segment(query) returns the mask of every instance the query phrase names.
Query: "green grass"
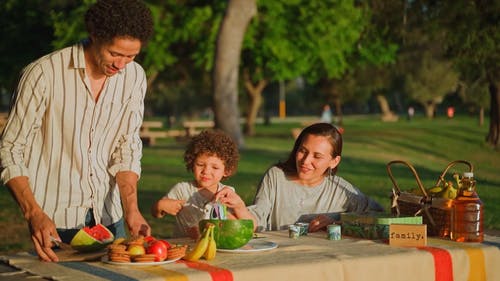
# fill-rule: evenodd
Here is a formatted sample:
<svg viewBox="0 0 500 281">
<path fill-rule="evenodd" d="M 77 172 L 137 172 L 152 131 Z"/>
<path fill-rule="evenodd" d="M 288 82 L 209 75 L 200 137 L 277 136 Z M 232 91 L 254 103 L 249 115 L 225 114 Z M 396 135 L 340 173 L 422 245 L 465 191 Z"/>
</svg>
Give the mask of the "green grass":
<svg viewBox="0 0 500 281">
<path fill-rule="evenodd" d="M 372 116 L 349 116 L 344 118 L 344 142 L 343 155 L 338 174 L 357 186 L 365 193 L 377 200 L 389 210 L 389 200 L 392 184 L 386 170 L 386 164 L 393 159 L 405 160 L 414 166 L 425 187 L 433 186 L 449 162 L 460 159 L 469 161 L 473 165 L 479 194 L 485 205 L 485 225 L 487 229 L 500 230 L 500 182 L 500 152 L 483 143 L 488 129 L 487 125 L 479 127 L 475 118 L 459 116 L 451 120 L 440 118 L 433 120 L 416 118 L 410 122 L 403 120 L 392 123 L 384 123 Z M 174 221 L 172 217 L 156 219 L 150 215 L 150 208 L 153 203 L 167 192 L 170 187 L 177 182 L 191 179 L 192 175 L 186 171 L 182 158 L 185 144 L 171 139 L 159 141 L 157 146 L 144 148 L 143 172 L 139 185 L 139 199 L 141 211 L 152 226 L 153 235 L 168 238 L 171 234 Z M 237 174 L 224 183 L 234 186 L 247 204 L 251 203 L 257 186 L 263 174 L 270 165 L 286 158 L 293 145 L 291 129 L 300 126 L 300 120 L 275 120 L 271 126 L 257 125 L 255 137 L 245 139 L 245 148 L 242 152 Z M 13 252 L 31 248 L 26 225 L 17 207 L 5 188 L 0 188 L 0 228 L 5 230 L 0 235 L 1 242 L 0 252 Z M 403 165 L 392 165 L 391 169 L 400 188 L 407 189 L 417 187 L 416 180 L 408 168 Z M 464 172 L 468 167 L 460 164 L 451 168 L 448 172 L 450 180 L 452 172 Z"/>
</svg>

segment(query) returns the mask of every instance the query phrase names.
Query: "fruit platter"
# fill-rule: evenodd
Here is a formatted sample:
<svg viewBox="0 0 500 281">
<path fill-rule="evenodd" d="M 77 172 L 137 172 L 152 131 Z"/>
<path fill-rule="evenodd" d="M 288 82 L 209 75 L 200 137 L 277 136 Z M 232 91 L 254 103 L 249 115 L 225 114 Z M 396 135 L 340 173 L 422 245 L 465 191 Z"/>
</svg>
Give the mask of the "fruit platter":
<svg viewBox="0 0 500 281">
<path fill-rule="evenodd" d="M 102 259 L 103 262 L 120 265 L 154 265 L 165 264 L 173 262 L 183 258 L 186 253 L 187 245 L 172 245 L 167 241 L 162 239 L 158 239 L 152 236 L 140 236 L 129 239 L 121 238 L 114 240 L 111 244 L 107 246 L 107 254 Z"/>
</svg>

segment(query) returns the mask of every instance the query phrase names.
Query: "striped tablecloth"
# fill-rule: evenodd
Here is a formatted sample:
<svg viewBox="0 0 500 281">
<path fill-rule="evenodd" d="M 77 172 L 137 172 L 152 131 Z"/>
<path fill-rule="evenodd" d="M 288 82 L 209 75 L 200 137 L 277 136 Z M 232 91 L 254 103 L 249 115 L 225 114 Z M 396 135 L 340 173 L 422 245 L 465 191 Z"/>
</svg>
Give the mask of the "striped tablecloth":
<svg viewBox="0 0 500 281">
<path fill-rule="evenodd" d="M 158 266 L 118 266 L 97 262 L 69 262 L 51 263 L 39 262 L 38 258 L 26 253 L 0 257 L 0 259 L 15 267 L 37 275 L 58 280 L 83 280 L 87 281 L 98 280 L 149 280 L 153 281 L 168 280 L 212 280 L 217 281 L 244 280 L 284 280 L 288 281 L 297 280 L 317 281 L 324 280 L 353 280 L 414 281 L 431 280 L 442 281 L 461 280 L 465 281 L 500 280 L 500 239 L 496 237 L 488 237 L 484 243 L 458 243 L 441 239 L 429 238 L 427 247 L 416 248 L 393 247 L 380 241 L 344 238 L 338 241 L 326 240 L 326 233 L 322 232 L 311 234 L 294 239 L 288 238 L 288 233 L 280 231 L 258 234 L 265 240 L 277 243 L 279 248 L 268 251 L 249 253 L 218 253 L 215 259 L 209 262 L 202 260 L 195 262 L 180 261 Z M 175 242 L 193 243 L 187 240 L 176 240 Z"/>
</svg>

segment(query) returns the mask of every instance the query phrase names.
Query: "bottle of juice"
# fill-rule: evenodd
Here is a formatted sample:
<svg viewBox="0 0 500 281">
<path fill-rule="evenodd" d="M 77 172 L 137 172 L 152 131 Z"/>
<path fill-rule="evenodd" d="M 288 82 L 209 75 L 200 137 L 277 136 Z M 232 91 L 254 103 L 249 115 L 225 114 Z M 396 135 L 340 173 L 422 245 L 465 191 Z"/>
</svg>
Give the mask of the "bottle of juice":
<svg viewBox="0 0 500 281">
<path fill-rule="evenodd" d="M 476 191 L 476 181 L 474 180 L 474 176 L 472 172 L 465 172 L 460 182 L 458 194 L 453 203 L 451 214 L 451 239 L 460 242 L 482 242 L 484 238 L 483 220 L 484 214 L 484 209 L 483 204 Z"/>
</svg>

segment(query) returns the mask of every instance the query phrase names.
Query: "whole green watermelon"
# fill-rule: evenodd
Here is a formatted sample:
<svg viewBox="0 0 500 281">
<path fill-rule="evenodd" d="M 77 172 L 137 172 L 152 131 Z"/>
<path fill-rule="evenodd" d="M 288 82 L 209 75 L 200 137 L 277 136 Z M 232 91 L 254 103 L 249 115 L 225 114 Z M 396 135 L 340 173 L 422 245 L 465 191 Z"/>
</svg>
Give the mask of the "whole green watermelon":
<svg viewBox="0 0 500 281">
<path fill-rule="evenodd" d="M 253 236 L 253 220 L 248 219 L 232 220 L 230 219 L 226 220 L 210 219 L 199 221 L 199 229 L 203 230 L 206 224 L 210 222 L 215 225 L 214 232 L 214 238 L 216 242 L 217 248 L 224 249 L 236 249 L 241 247 L 248 243 L 248 242 Z"/>
</svg>

